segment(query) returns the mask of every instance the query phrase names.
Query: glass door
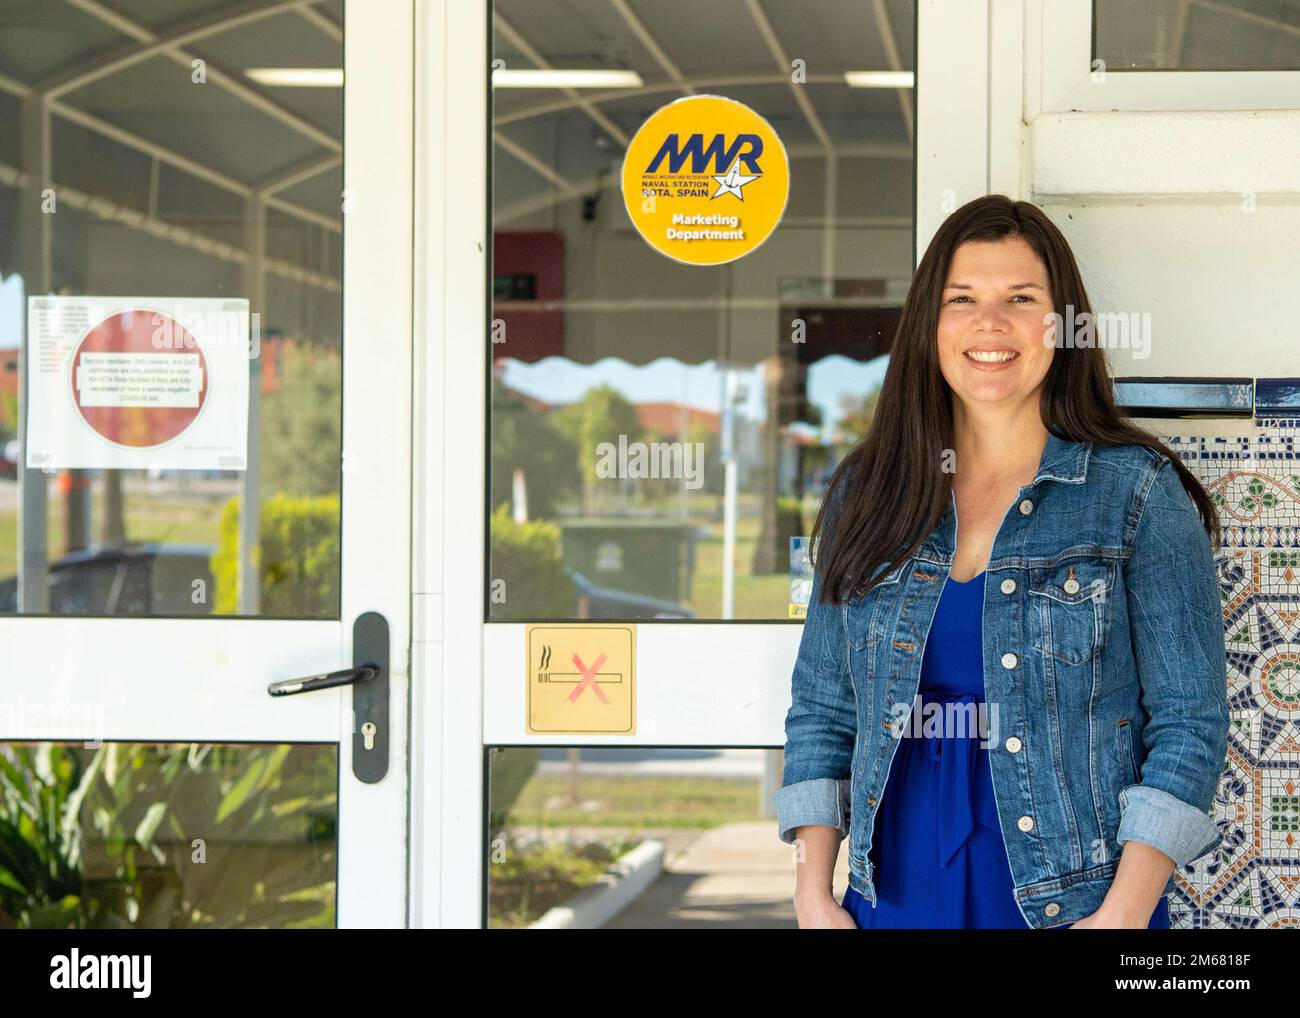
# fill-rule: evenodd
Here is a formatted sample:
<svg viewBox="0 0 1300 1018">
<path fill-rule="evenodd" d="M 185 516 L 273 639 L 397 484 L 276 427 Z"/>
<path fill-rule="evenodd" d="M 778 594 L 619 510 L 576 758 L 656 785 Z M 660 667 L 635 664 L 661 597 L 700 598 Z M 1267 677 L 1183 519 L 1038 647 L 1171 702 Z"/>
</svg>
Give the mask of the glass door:
<svg viewBox="0 0 1300 1018">
<path fill-rule="evenodd" d="M 0 254 L 0 854 L 0 927 L 404 926 L 406 922 L 406 720 L 410 602 L 412 2 L 159 3 L 125 0 L 110 4 L 5 3 L 0 11 Z"/>
<path fill-rule="evenodd" d="M 870 422 L 902 301 L 912 276 L 917 215 L 916 9 L 910 0 L 848 6 L 834 3 L 568 4 L 561 10 L 508 0 L 481 0 L 453 16 L 465 48 L 488 52 L 492 68 L 481 97 L 468 90 L 447 121 L 457 151 L 456 204 L 472 203 L 480 151 L 491 167 L 482 204 L 450 219 L 448 249 L 469 250 L 490 221 L 490 280 L 460 269 L 446 293 L 457 319 L 482 322 L 483 349 L 448 360 L 447 419 L 488 422 L 481 439 L 459 434 L 447 465 L 482 470 L 482 498 L 447 507 L 468 547 L 443 549 L 447 587 L 479 578 L 480 603 L 448 606 L 444 633 L 459 670 L 481 673 L 483 697 L 446 699 L 444 766 L 480 751 L 483 781 L 441 789 L 443 864 L 454 857 L 459 887 L 445 880 L 432 909 L 489 926 L 618 925 L 649 927 L 750 919 L 758 925 L 792 925 L 793 860 L 777 836 L 770 802 L 780 779 L 783 721 L 806 593 L 805 542 L 829 472 Z M 624 191 L 625 157 L 647 145 L 646 164 L 665 145 L 664 173 L 692 165 L 709 193 L 732 187 L 708 212 L 740 217 L 777 184 L 776 163 L 787 160 L 789 184 L 779 225 L 748 254 L 714 265 L 658 249 L 637 222 L 647 195 Z M 721 95 L 733 115 L 762 118 L 763 157 L 736 167 L 726 160 L 734 129 L 713 114 L 650 141 L 641 128 L 670 104 Z M 603 731 L 574 715 L 607 707 L 623 712 Z M 450 845 L 448 823 L 469 814 L 475 826 Z M 967 187 L 944 167 L 942 187 Z M 752 859 L 744 875 L 726 861 Z"/>
</svg>

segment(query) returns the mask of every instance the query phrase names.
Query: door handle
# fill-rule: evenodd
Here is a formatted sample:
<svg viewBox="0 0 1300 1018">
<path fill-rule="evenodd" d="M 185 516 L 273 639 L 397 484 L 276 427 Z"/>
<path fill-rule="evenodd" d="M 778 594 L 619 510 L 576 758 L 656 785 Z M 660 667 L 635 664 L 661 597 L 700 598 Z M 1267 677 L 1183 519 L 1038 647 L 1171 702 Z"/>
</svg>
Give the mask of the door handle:
<svg viewBox="0 0 1300 1018">
<path fill-rule="evenodd" d="M 352 685 L 352 712 L 353 722 L 352 767 L 354 775 L 360 782 L 373 784 L 381 781 L 387 773 L 389 753 L 389 628 L 385 616 L 375 612 L 366 612 L 355 618 L 353 632 L 353 667 L 320 674 L 270 683 L 266 689 L 272 697 L 282 697 L 324 688 Z"/>
<path fill-rule="evenodd" d="M 352 684 L 371 680 L 380 674 L 380 667 L 373 665 L 361 665 L 361 666 L 299 678 L 278 681 L 270 683 L 267 688 L 269 694 L 274 697 L 293 695 L 318 689 Z"/>
</svg>

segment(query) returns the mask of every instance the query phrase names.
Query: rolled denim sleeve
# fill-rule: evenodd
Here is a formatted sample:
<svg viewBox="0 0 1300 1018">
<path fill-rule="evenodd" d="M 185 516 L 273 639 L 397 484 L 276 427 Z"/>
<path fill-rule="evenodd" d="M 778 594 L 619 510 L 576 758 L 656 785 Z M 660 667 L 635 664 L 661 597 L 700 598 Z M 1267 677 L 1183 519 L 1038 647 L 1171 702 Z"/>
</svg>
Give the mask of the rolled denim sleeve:
<svg viewBox="0 0 1300 1018">
<path fill-rule="evenodd" d="M 808 825 L 836 826 L 842 837 L 848 834 L 850 811 L 849 791 L 852 754 L 857 735 L 856 702 L 849 667 L 843 605 L 818 603 L 823 574 L 815 569 L 808 609 L 792 674 L 792 701 L 785 720 L 786 744 L 782 787 L 774 794 L 780 840 L 793 845 L 797 827 Z M 819 543 L 824 546 L 834 508 L 829 508 Z"/>
<path fill-rule="evenodd" d="M 1149 719 L 1142 734 L 1147 753 L 1138 782 L 1119 790 L 1120 816 L 1117 841 L 1137 840 L 1157 848 L 1181 867 L 1215 849 L 1224 838 L 1209 813 L 1226 758 L 1229 721 L 1226 676 L 1226 651 L 1217 571 L 1210 543 L 1197 512 L 1172 463 L 1163 459 L 1157 467 L 1137 528 L 1125 572 L 1132 645 L 1140 679 L 1142 703 Z"/>
</svg>

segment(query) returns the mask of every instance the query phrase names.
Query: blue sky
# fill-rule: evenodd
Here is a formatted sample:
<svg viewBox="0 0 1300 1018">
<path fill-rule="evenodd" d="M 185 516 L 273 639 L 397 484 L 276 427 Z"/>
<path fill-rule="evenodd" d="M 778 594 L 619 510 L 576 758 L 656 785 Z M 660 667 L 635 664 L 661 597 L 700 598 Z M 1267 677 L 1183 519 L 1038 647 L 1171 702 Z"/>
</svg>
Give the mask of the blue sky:
<svg viewBox="0 0 1300 1018">
<path fill-rule="evenodd" d="M 507 358 L 503 382 L 513 389 L 553 404 L 578 401 L 588 389 L 603 383 L 611 385 L 632 403 L 674 402 L 717 413 L 721 407 L 723 373 L 714 360 L 692 365 L 664 357 L 645 365 L 634 365 L 617 358 L 605 358 L 591 365 L 575 363 L 559 357 L 549 357 L 532 364 Z M 835 424 L 841 416 L 841 396 L 860 397 L 880 385 L 888 361 L 884 356 L 866 364 L 837 355 L 815 362 L 808 371 L 809 399 L 821 409 L 827 426 Z M 738 369 L 748 395 L 741 408 L 741 415 L 753 421 L 767 419 L 761 366 Z"/>
</svg>

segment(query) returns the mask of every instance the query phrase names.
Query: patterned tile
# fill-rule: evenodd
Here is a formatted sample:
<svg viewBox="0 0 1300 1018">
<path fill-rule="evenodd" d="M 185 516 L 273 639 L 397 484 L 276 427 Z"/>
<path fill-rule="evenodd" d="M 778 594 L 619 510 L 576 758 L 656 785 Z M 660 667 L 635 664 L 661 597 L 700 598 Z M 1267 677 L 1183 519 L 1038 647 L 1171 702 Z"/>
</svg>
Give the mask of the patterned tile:
<svg viewBox="0 0 1300 1018">
<path fill-rule="evenodd" d="M 1254 436 L 1201 438 L 1201 456 L 1194 467 L 1216 503 L 1222 516 L 1225 546 L 1246 547 L 1300 548 L 1300 433 L 1294 420 L 1258 421 Z"/>
<path fill-rule="evenodd" d="M 1179 872 L 1170 899 L 1172 925 L 1177 928 L 1300 928 L 1300 512 L 1300 420 L 1261 419 L 1250 437 L 1177 438 L 1166 441 L 1201 478 L 1219 510 L 1225 539 L 1217 557 L 1227 645 L 1228 693 L 1231 716 L 1228 757 L 1214 803 L 1214 816 L 1225 837 L 1218 851 Z"/>
</svg>

